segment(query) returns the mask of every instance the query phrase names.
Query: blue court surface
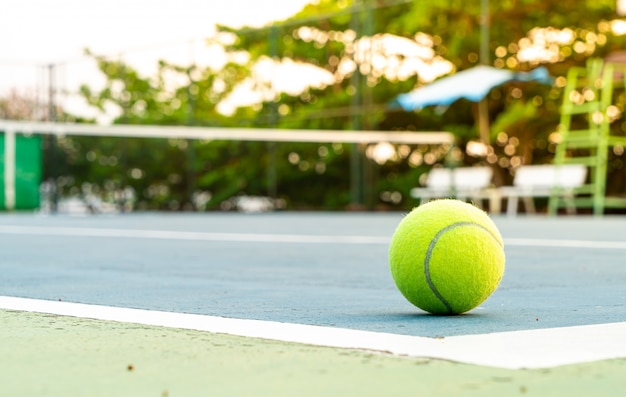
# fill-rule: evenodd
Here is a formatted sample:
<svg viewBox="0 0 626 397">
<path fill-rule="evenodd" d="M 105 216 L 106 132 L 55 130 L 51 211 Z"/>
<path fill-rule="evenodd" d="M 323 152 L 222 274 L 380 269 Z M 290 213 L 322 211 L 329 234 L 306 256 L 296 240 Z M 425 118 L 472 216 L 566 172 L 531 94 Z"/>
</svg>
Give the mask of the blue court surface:
<svg viewBox="0 0 626 397">
<path fill-rule="evenodd" d="M 323 326 L 415 336 L 442 337 L 622 322 L 626 321 L 626 259 L 626 218 L 547 217 L 494 218 L 504 238 L 507 260 L 505 274 L 498 290 L 481 306 L 465 315 L 445 317 L 428 315 L 408 303 L 397 290 L 390 275 L 387 260 L 388 242 L 403 214 L 399 213 L 284 213 L 131 214 L 76 217 L 62 215 L 0 214 L 0 295 L 5 296 L 237 318 Z"/>
</svg>

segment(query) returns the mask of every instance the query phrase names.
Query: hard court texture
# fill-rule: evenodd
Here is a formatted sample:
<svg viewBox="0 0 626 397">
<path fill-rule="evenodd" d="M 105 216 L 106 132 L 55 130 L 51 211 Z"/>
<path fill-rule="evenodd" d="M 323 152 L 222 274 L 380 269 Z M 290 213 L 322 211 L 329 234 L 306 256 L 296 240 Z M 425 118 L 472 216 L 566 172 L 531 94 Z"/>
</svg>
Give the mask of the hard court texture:
<svg viewBox="0 0 626 397">
<path fill-rule="evenodd" d="M 505 240 L 506 268 L 503 280 L 494 294 L 478 308 L 462 316 L 439 317 L 426 314 L 408 303 L 397 290 L 390 275 L 387 254 L 389 240 L 403 213 L 305 213 L 237 214 L 130 214 L 96 217 L 38 216 L 27 214 L 0 214 L 0 295 L 136 308 L 328 326 L 434 337 L 617 322 L 625 321 L 626 268 L 623 264 L 625 246 L 607 247 L 593 243 L 621 242 L 626 219 L 619 217 L 598 219 L 583 217 L 495 219 Z M 281 236 L 326 237 L 321 242 L 311 238 L 298 242 L 285 241 Z M 166 231 L 166 235 L 154 239 L 145 232 Z M 356 242 L 341 242 L 347 236 L 358 236 Z M 96 236 L 100 230 L 112 231 L 105 236 Z M 195 232 L 206 239 L 193 239 Z M 121 230 L 130 235 L 117 235 Z"/>
</svg>

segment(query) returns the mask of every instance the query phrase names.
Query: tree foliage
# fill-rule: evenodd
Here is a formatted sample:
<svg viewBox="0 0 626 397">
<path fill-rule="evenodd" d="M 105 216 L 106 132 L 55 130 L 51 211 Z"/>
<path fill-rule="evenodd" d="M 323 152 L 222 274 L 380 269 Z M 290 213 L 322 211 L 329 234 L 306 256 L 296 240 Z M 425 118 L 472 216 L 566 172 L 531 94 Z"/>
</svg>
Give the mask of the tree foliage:
<svg viewBox="0 0 626 397">
<path fill-rule="evenodd" d="M 546 162 L 553 156 L 549 136 L 557 126 L 563 85 L 560 79 L 572 65 L 583 65 L 589 57 L 603 57 L 623 47 L 625 37 L 614 30 L 615 0 L 583 0 L 575 5 L 557 0 L 521 0 L 491 1 L 487 20 L 480 1 L 441 0 L 423 1 L 389 0 L 319 1 L 309 4 L 291 18 L 260 28 L 219 27 L 220 34 L 231 35 L 235 40 L 224 45 L 227 54 L 247 54 L 244 62 L 233 56 L 220 71 L 196 65 L 182 66 L 161 62 L 156 76 L 144 77 L 126 63 L 93 55 L 106 79 L 106 86 L 97 92 L 84 85 L 81 95 L 93 106 L 102 110 L 118 109 L 114 123 L 140 124 L 266 127 L 298 129 L 441 130 L 454 132 L 459 138 L 459 149 L 454 153 L 456 160 L 467 163 L 486 162 L 499 168 L 502 183 L 507 182 L 508 170 L 524 162 Z M 274 195 L 286 201 L 289 208 L 340 209 L 361 198 L 370 207 L 409 208 L 415 204 L 407 194 L 429 167 L 447 157 L 442 148 L 419 145 L 396 145 L 394 154 L 379 162 L 371 156 L 376 147 L 330 144 L 274 144 L 228 141 L 204 143 L 179 140 L 114 140 L 86 138 L 66 138 L 61 144 L 67 160 L 68 189 L 81 190 L 85 183 L 107 192 L 131 186 L 141 208 L 189 208 L 193 194 L 210 191 L 209 208 L 216 208 L 233 195 Z M 487 158 L 465 154 L 465 144 L 477 137 L 475 105 L 461 99 L 447 108 L 427 108 L 419 112 L 404 112 L 389 106 L 398 95 L 433 80 L 435 67 L 447 64 L 459 71 L 479 64 L 484 20 L 489 22 L 488 63 L 496 67 L 527 71 L 541 65 L 547 66 L 557 84 L 512 83 L 493 89 L 488 99 L 493 144 Z M 329 77 L 322 83 L 313 83 L 297 92 L 286 92 L 279 87 L 279 64 L 308 68 L 295 73 L 295 80 L 306 79 L 313 69 Z M 224 115 L 219 106 L 245 84 L 261 96 L 260 102 L 241 106 Z M 365 197 L 351 195 L 350 167 L 356 166 L 364 177 Z M 410 45 L 414 54 L 392 50 L 391 39 Z M 268 78 L 254 68 L 263 62 L 275 68 Z M 420 69 L 406 69 L 417 63 L 424 66 Z"/>
</svg>

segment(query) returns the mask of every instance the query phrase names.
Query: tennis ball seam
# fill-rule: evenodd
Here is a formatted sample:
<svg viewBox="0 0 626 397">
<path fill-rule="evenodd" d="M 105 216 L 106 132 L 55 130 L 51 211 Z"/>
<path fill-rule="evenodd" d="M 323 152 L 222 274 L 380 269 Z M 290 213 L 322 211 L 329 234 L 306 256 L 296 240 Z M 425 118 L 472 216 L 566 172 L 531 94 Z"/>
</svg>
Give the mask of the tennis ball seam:
<svg viewBox="0 0 626 397">
<path fill-rule="evenodd" d="M 433 237 L 428 246 L 424 260 L 424 272 L 427 284 L 433 293 L 441 302 L 446 308 L 449 314 L 453 314 L 454 310 L 448 301 L 446 300 L 435 286 L 430 274 L 430 262 L 434 248 L 441 237 L 443 235 L 449 231 L 464 226 L 475 226 L 489 233 L 500 246 L 502 246 L 501 241 L 492 232 L 492 231 L 480 224 L 472 222 L 457 222 L 443 228 Z"/>
</svg>

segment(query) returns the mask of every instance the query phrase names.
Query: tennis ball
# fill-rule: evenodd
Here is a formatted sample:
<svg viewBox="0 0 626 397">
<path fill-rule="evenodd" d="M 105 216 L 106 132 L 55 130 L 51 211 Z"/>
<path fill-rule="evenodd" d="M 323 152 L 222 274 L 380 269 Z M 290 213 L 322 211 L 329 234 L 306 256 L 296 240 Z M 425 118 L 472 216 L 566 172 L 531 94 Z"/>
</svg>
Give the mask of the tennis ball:
<svg viewBox="0 0 626 397">
<path fill-rule="evenodd" d="M 421 309 L 434 314 L 450 315 L 464 313 L 476 307 L 486 300 L 497 288 L 503 275 L 505 266 L 505 256 L 502 237 L 495 224 L 485 212 L 470 204 L 455 199 L 441 199 L 424 204 L 416 208 L 403 218 L 394 233 L 389 248 L 389 260 L 392 276 L 398 288 L 407 300 Z"/>
</svg>

